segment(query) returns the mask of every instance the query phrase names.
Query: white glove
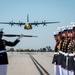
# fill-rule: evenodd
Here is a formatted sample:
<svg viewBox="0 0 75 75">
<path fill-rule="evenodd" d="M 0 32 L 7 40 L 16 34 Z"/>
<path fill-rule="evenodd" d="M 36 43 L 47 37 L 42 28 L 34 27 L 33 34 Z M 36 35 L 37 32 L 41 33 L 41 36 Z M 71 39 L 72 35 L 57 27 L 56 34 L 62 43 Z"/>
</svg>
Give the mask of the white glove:
<svg viewBox="0 0 75 75">
<path fill-rule="evenodd" d="M 23 35 L 22 33 L 18 39 L 19 41 L 23 36 Z"/>
</svg>

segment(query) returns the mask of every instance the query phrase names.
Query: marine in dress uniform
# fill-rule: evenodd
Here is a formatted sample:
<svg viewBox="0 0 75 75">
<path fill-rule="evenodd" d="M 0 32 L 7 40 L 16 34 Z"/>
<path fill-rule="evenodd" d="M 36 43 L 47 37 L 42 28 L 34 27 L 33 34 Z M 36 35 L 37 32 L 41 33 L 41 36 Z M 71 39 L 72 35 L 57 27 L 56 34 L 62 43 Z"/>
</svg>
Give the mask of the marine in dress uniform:
<svg viewBox="0 0 75 75">
<path fill-rule="evenodd" d="M 72 70 L 73 73 L 74 71 L 74 74 L 72 75 L 75 75 L 75 31 L 75 26 L 73 26 L 73 31 L 72 29 L 73 37 L 72 42 L 70 46 L 70 50 L 71 48 L 70 52 L 72 53 L 72 56 L 68 57 L 70 58 L 69 63 L 69 68 L 68 69 Z M 70 65 L 70 63 L 71 63 L 71 64 Z"/>
<path fill-rule="evenodd" d="M 70 29 L 69 26 L 66 32 L 67 32 L 66 36 L 67 34 L 67 39 L 65 39 L 65 42 L 63 50 L 63 54 L 62 67 L 62 74 L 65 75 L 73 75 L 74 72 L 72 72 L 73 70 L 71 68 L 71 72 L 68 68 L 69 66 L 69 54 L 71 57 L 71 53 L 70 55 L 68 51 L 69 49 L 68 50 L 69 46 L 70 42 L 71 44 L 72 38 L 72 29 Z M 71 64 L 70 63 L 70 65 L 71 65 Z"/>
<path fill-rule="evenodd" d="M 20 38 L 17 39 L 13 42 L 12 42 L 2 39 L 3 35 L 3 28 L 1 28 L 0 31 L 0 75 L 6 75 L 7 74 L 7 70 L 8 58 L 6 50 L 6 46 L 15 46 L 20 40 L 19 41 Z"/>
<path fill-rule="evenodd" d="M 60 71 L 60 75 L 64 75 L 66 71 L 64 70 L 65 64 L 66 60 L 65 62 L 66 58 L 65 55 L 66 57 L 65 52 L 65 48 L 67 41 L 67 27 L 62 27 L 62 31 L 61 34 L 62 32 L 61 37 L 62 37 L 60 45 L 59 58 L 58 60 L 59 62 L 60 67 L 59 65 Z"/>
<path fill-rule="evenodd" d="M 68 33 L 70 38 L 70 40 L 69 44 L 67 48 L 69 49 L 67 49 L 68 55 L 68 68 L 67 66 L 68 74 L 70 75 L 74 75 L 73 67 L 73 63 L 74 59 L 73 61 L 74 56 L 73 49 L 74 44 L 73 35 L 73 29 L 74 28 L 70 29 Z"/>
<path fill-rule="evenodd" d="M 59 54 L 59 52 L 62 46 L 63 40 L 61 36 L 62 32 L 61 34 L 61 28 L 59 28 L 59 31 L 57 28 L 58 32 L 57 39 L 58 41 L 55 46 L 55 50 L 53 60 L 54 58 L 54 67 L 55 75 L 62 75 L 61 72 L 61 64 L 60 66 L 61 60 L 61 54 Z"/>
<path fill-rule="evenodd" d="M 54 74 L 57 75 L 61 75 L 59 73 L 58 60 L 58 56 L 59 54 L 58 49 L 59 41 L 58 36 L 58 32 L 54 32 L 54 38 L 56 42 L 56 43 L 55 47 L 54 52 L 55 50 L 52 62 L 53 65 L 54 63 Z"/>
</svg>

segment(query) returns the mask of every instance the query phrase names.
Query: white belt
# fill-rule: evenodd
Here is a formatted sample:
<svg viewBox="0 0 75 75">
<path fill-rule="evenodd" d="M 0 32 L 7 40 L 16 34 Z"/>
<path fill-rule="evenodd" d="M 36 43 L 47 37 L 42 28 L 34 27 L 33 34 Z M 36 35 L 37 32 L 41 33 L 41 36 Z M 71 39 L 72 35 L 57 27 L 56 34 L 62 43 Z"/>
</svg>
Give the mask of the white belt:
<svg viewBox="0 0 75 75">
<path fill-rule="evenodd" d="M 70 53 L 69 56 L 74 56 L 74 53 Z"/>
<path fill-rule="evenodd" d="M 68 53 L 67 53 L 60 51 L 58 52 L 65 56 L 68 56 Z"/>
<path fill-rule="evenodd" d="M 69 53 L 71 54 L 67 53 L 64 52 L 60 51 L 59 51 L 59 53 L 63 54 L 65 56 L 74 56 L 75 54 L 75 53 Z"/>
<path fill-rule="evenodd" d="M 54 54 L 59 54 L 59 52 L 55 52 Z"/>
<path fill-rule="evenodd" d="M 1 50 L 0 53 L 2 53 L 6 52 L 6 50 Z"/>
</svg>

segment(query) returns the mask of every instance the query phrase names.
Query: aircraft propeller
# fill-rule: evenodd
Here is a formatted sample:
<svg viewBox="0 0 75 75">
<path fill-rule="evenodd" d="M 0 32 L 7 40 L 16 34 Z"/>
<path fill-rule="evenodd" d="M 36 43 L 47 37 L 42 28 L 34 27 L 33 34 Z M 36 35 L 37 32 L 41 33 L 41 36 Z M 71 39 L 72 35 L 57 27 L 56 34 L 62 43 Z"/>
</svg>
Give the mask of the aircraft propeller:
<svg viewBox="0 0 75 75">
<path fill-rule="evenodd" d="M 46 24 L 46 20 L 44 20 L 43 22 L 42 20 L 43 26 L 48 26 Z"/>
</svg>

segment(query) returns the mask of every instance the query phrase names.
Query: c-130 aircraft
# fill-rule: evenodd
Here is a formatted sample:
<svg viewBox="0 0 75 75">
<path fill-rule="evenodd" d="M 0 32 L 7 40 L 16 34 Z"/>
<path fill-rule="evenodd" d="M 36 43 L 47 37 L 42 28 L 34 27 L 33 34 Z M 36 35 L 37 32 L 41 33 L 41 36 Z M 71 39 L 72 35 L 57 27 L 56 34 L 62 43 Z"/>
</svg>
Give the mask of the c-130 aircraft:
<svg viewBox="0 0 75 75">
<path fill-rule="evenodd" d="M 20 22 L 12 22 L 14 21 L 10 22 L 0 22 L 0 24 L 8 24 L 12 26 L 13 25 L 23 26 L 24 24 L 24 29 L 28 30 L 32 29 L 32 25 L 36 26 L 41 25 L 45 26 L 47 24 L 60 23 L 58 22 L 48 22 L 44 21 L 40 22 L 36 21 L 35 23 L 35 21 L 31 23 L 30 21 L 29 23 L 29 15 L 27 13 L 27 22 L 25 23 L 18 21 Z"/>
</svg>

